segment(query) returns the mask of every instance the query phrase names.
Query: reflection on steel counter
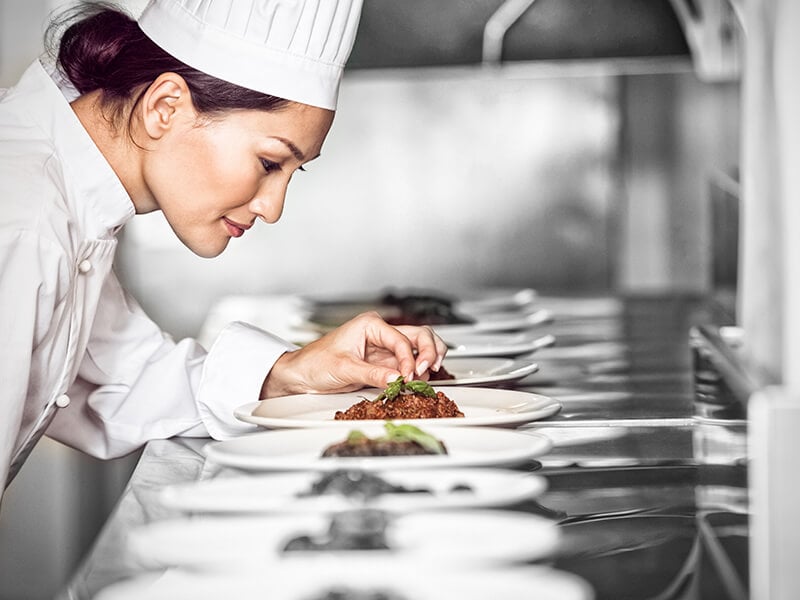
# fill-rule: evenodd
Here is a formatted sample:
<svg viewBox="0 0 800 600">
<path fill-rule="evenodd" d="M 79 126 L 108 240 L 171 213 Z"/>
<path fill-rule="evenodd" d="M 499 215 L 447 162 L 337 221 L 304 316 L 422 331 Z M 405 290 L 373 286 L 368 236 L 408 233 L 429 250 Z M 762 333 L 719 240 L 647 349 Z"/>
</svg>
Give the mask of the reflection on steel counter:
<svg viewBox="0 0 800 600">
<path fill-rule="evenodd" d="M 556 337 L 556 347 L 536 351 L 540 370 L 514 383 L 516 389 L 547 395 L 561 403 L 562 411 L 545 419 L 521 425 L 519 431 L 541 433 L 551 439 L 553 448 L 534 463 L 515 466 L 516 471 L 536 470 L 549 484 L 544 492 L 494 511 L 542 520 L 560 531 L 559 544 L 545 552 L 516 561 L 521 569 L 544 565 L 580 576 L 593 588 L 595 600 L 630 598 L 703 598 L 744 599 L 748 584 L 748 510 L 746 424 L 723 413 L 700 413 L 694 372 L 697 356 L 689 337 L 693 327 L 718 323 L 716 309 L 697 296 L 670 295 L 661 297 L 565 298 L 536 297 L 535 304 L 551 312 L 554 321 L 537 327 L 537 333 Z M 90 598 L 102 587 L 136 573 L 119 555 L 119 537 L 142 525 L 143 515 L 163 517 L 152 507 L 153 494 L 142 494 L 142 487 L 243 473 L 228 469 L 198 473 L 181 467 L 197 459 L 185 440 L 167 440 L 149 444 L 130 484 L 136 494 L 128 493 L 67 590 L 70 598 Z M 500 549 L 537 537 L 515 526 Z M 484 535 L 489 544 L 501 536 L 498 526 L 496 533 Z M 442 510 L 436 520 L 453 514 Z M 469 513 L 486 515 L 485 508 Z"/>
</svg>

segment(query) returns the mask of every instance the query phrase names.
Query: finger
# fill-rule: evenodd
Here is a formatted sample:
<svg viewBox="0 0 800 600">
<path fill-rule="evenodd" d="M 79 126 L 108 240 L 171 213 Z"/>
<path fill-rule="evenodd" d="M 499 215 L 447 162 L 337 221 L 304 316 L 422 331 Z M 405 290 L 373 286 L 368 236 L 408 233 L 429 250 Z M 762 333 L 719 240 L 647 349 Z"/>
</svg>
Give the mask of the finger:
<svg viewBox="0 0 800 600">
<path fill-rule="evenodd" d="M 397 362 L 397 368 L 400 374 L 407 380 L 413 380 L 416 371 L 417 359 L 414 352 L 415 344 L 397 328 L 387 324 L 384 320 L 376 315 L 371 321 L 367 330 L 367 343 L 387 349 L 393 353 Z"/>
<path fill-rule="evenodd" d="M 416 371 L 418 375 L 421 375 L 429 369 L 437 372 L 441 367 L 442 361 L 447 351 L 447 344 L 428 326 L 420 327 L 402 326 L 397 328 L 411 340 L 417 350 L 416 365 Z"/>
</svg>

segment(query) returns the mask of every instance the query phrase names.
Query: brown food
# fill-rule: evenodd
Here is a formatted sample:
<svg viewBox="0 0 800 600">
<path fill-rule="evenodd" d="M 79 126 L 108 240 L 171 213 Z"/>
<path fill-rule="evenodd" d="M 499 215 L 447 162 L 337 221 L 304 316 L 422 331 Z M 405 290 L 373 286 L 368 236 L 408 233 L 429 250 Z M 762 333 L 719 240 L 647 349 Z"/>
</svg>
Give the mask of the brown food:
<svg viewBox="0 0 800 600">
<path fill-rule="evenodd" d="M 436 392 L 436 397 L 432 398 L 421 394 L 400 394 L 395 398 L 382 401 L 363 400 L 353 405 L 345 411 L 337 411 L 334 416 L 334 420 L 379 420 L 463 417 L 464 415 L 455 403 L 442 392 Z"/>
<path fill-rule="evenodd" d="M 379 439 L 371 439 L 366 437 L 355 441 L 349 440 L 333 444 L 323 451 L 322 457 L 355 457 L 388 456 L 431 455 L 436 453 L 426 449 L 420 444 L 416 442 Z M 442 442 L 444 454 L 448 453 Z"/>
<path fill-rule="evenodd" d="M 439 371 L 433 371 L 431 370 L 428 372 L 430 381 L 434 381 L 451 380 L 456 377 L 446 370 L 444 366 L 441 366 Z"/>
</svg>

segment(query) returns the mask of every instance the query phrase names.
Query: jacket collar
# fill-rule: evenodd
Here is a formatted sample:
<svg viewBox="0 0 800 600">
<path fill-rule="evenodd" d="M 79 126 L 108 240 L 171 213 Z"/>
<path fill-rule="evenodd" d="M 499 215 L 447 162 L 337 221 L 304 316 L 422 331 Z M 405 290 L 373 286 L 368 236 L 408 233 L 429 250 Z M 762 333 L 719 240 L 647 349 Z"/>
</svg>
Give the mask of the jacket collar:
<svg viewBox="0 0 800 600">
<path fill-rule="evenodd" d="M 65 196 L 72 212 L 79 215 L 85 228 L 85 235 L 98 238 L 112 236 L 135 214 L 134 205 L 116 174 L 84 128 L 68 103 L 77 94 L 66 85 L 60 90 L 57 75 L 51 73 L 38 59 L 27 69 L 16 90 L 29 92 L 28 111 L 53 141 L 54 149 L 61 166 L 66 187 Z"/>
</svg>

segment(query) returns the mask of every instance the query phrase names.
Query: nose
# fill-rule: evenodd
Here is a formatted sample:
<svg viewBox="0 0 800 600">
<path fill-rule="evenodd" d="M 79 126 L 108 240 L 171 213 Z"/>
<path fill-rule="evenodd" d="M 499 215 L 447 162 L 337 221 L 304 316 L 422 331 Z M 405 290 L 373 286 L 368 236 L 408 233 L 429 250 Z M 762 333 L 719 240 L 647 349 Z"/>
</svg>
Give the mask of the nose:
<svg viewBox="0 0 800 600">
<path fill-rule="evenodd" d="M 250 211 L 255 214 L 264 221 L 271 224 L 277 222 L 280 218 L 283 211 L 288 184 L 288 180 L 280 185 L 264 185 L 259 188 L 258 192 L 249 204 Z"/>
</svg>

